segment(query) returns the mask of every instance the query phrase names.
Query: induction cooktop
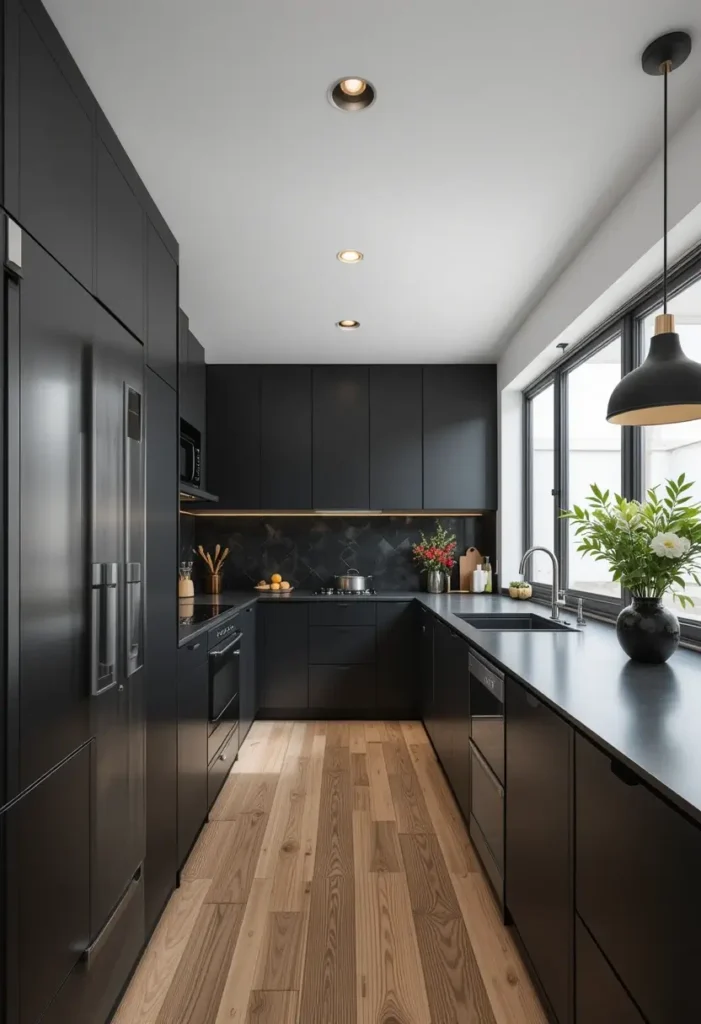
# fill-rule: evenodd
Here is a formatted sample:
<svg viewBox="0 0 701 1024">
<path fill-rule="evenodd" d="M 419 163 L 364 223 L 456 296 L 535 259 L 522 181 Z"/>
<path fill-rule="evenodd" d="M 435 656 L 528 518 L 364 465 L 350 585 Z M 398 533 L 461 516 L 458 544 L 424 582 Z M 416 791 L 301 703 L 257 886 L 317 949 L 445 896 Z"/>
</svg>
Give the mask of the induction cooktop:
<svg viewBox="0 0 701 1024">
<path fill-rule="evenodd" d="M 180 615 L 180 625 L 189 625 L 200 624 L 208 621 L 233 608 L 234 606 L 230 604 L 213 604 L 211 605 L 195 605 L 191 613 L 186 616 Z"/>
</svg>

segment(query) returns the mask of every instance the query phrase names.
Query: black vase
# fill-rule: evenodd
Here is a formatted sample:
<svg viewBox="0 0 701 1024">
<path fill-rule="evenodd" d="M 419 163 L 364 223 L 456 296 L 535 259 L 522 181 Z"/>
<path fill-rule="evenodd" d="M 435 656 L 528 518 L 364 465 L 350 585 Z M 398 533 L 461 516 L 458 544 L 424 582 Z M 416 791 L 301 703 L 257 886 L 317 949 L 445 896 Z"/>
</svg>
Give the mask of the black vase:
<svg viewBox="0 0 701 1024">
<path fill-rule="evenodd" d="M 616 625 L 617 637 L 622 648 L 631 659 L 639 662 L 660 664 L 666 662 L 678 647 L 680 636 L 679 622 L 675 613 L 663 605 L 660 598 L 634 597 L 632 603 L 620 612 Z"/>
</svg>

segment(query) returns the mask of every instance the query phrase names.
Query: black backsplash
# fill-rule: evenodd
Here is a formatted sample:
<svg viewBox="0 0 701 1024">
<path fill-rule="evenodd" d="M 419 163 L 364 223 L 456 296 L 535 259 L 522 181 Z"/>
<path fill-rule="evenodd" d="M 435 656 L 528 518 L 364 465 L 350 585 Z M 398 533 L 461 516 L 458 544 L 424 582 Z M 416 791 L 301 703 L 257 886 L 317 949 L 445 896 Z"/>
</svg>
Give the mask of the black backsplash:
<svg viewBox="0 0 701 1024">
<path fill-rule="evenodd" d="M 352 568 L 364 575 L 372 575 L 375 589 L 387 591 L 416 591 L 422 588 L 421 576 L 412 559 L 411 549 L 422 531 L 429 536 L 439 522 L 457 537 L 457 555 L 473 545 L 495 562 L 496 518 L 492 512 L 478 517 L 443 517 L 439 518 L 403 516 L 348 517 L 298 516 L 204 517 L 181 515 L 181 560 L 195 560 L 195 578 L 201 578 L 207 571 L 199 558 L 191 552 L 199 544 L 211 552 L 218 543 L 232 550 L 224 566 L 224 588 L 250 590 L 251 584 L 278 572 L 298 589 L 315 590 L 332 582 L 334 576 Z M 457 565 L 453 571 L 452 587 L 458 587 Z"/>
</svg>

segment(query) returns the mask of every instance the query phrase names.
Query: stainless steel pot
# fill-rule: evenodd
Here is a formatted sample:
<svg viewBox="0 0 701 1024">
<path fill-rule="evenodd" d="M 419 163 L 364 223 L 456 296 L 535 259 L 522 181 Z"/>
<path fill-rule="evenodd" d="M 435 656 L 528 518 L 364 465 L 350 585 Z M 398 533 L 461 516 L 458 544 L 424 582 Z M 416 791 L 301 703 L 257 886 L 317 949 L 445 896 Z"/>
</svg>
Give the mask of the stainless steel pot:
<svg viewBox="0 0 701 1024">
<path fill-rule="evenodd" d="M 335 586 L 337 590 L 352 592 L 361 592 L 371 587 L 372 576 L 364 576 L 359 574 L 357 570 L 351 568 L 348 573 L 339 575 L 335 577 Z"/>
</svg>

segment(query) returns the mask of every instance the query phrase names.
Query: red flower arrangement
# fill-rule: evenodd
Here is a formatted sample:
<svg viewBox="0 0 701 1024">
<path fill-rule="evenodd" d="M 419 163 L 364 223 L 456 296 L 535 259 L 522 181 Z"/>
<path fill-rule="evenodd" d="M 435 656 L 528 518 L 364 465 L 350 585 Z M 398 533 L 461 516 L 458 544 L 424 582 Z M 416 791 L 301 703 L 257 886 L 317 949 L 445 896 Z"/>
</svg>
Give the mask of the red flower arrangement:
<svg viewBox="0 0 701 1024">
<path fill-rule="evenodd" d="M 449 573 L 456 564 L 454 554 L 457 545 L 455 536 L 447 532 L 443 526 L 438 525 L 435 533 L 427 539 L 421 532 L 421 541 L 413 546 L 412 551 L 415 562 L 421 566 L 422 571 L 436 571 Z"/>
</svg>

